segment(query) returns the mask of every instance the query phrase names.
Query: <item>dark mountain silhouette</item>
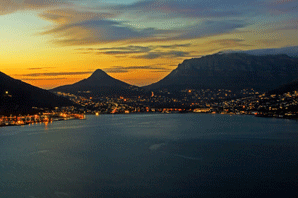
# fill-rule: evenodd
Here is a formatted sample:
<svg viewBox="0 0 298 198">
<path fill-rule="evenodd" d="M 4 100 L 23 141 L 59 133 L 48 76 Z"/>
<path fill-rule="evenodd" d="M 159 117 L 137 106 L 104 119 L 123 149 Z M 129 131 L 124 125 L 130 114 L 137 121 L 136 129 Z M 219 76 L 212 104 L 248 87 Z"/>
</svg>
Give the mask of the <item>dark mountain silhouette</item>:
<svg viewBox="0 0 298 198">
<path fill-rule="evenodd" d="M 48 91 L 31 85 L 26 83 L 19 80 L 14 79 L 5 74 L 0 71 L 0 115 L 9 114 L 24 113 L 28 113 L 32 111 L 32 107 L 45 108 L 49 108 L 65 106 L 71 106 L 74 104 L 69 100 L 65 98 L 60 97 Z"/>
<path fill-rule="evenodd" d="M 123 95 L 123 96 L 127 95 L 134 94 L 138 92 L 138 88 L 116 79 L 110 76 L 106 73 L 103 71 L 99 69 L 98 69 L 88 78 L 80 81 L 71 85 L 67 85 L 58 87 L 51 90 L 51 91 L 56 92 L 58 91 L 78 94 L 80 95 L 84 95 L 84 93 L 89 92 L 93 95 L 104 96 L 118 96 Z"/>
<path fill-rule="evenodd" d="M 186 60 L 181 64 L 167 76 L 158 82 L 145 87 L 144 88 L 151 90 L 161 89 L 178 90 L 189 88 L 202 89 L 229 89 L 235 91 L 247 88 L 253 88 L 259 91 L 266 91 L 274 89 L 279 86 L 290 82 L 297 78 L 298 74 L 298 58 L 290 57 L 286 55 L 274 55 L 258 56 L 241 53 L 217 53 L 217 54 L 205 56 L 204 57 Z"/>
<path fill-rule="evenodd" d="M 268 93 L 273 94 L 281 94 L 289 92 L 298 91 L 298 79 L 295 80 L 289 83 L 283 85 L 275 89 L 268 92 Z"/>
</svg>

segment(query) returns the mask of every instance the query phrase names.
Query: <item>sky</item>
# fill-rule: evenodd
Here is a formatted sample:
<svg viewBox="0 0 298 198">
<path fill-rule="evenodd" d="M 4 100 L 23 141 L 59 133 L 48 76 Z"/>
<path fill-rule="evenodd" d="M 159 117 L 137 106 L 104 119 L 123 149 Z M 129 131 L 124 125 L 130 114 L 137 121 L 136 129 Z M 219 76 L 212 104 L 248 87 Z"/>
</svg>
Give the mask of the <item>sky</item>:
<svg viewBox="0 0 298 198">
<path fill-rule="evenodd" d="M 12 77 L 42 88 L 48 89 L 67 84 L 71 84 L 89 76 L 97 69 L 102 69 L 113 77 L 133 85 L 142 86 L 156 82 L 167 75 L 186 59 L 195 58 L 227 50 L 247 50 L 285 47 L 298 45 L 298 0 L 101 0 L 0 0 L 0 71 Z"/>
</svg>

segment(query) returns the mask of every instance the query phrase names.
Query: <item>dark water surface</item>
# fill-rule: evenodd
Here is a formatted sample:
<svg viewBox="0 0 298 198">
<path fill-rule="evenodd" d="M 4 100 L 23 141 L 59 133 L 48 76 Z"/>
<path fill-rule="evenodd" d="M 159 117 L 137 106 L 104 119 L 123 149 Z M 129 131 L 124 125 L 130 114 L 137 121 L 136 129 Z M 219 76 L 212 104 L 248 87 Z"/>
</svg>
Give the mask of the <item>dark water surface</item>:
<svg viewBox="0 0 298 198">
<path fill-rule="evenodd" d="M 257 118 L 252 116 L 239 116 L 196 114 L 130 114 L 128 115 L 114 115 L 88 116 L 86 120 L 78 120 L 55 122 L 46 126 L 42 124 L 18 127 L 0 127 L 0 197 L 10 198 L 21 197 L 29 198 L 50 197 L 172 197 L 267 197 L 274 195 L 280 197 L 297 197 L 298 189 L 298 122 L 293 120 Z"/>
</svg>

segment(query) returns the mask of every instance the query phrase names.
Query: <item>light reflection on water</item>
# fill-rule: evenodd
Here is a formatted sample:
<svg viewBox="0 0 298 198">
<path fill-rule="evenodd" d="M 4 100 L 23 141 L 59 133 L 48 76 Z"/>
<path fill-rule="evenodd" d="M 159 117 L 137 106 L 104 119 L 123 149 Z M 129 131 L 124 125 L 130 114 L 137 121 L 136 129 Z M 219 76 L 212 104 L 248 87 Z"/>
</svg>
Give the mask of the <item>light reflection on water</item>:
<svg viewBox="0 0 298 198">
<path fill-rule="evenodd" d="M 297 122 L 292 120 L 258 118 L 250 116 L 238 116 L 195 114 L 132 114 L 128 115 L 110 115 L 88 116 L 86 120 L 77 120 L 54 122 L 47 125 L 40 124 L 18 127 L 8 127 L 0 128 L 0 185 L 0 197 L 129 197 L 208 197 L 213 196 L 230 197 L 232 193 L 236 197 L 260 197 L 270 194 L 288 194 L 294 191 L 294 185 L 297 180 L 297 166 L 298 158 L 296 154 L 298 150 L 297 141 Z M 281 187 L 287 185 L 287 192 Z"/>
</svg>

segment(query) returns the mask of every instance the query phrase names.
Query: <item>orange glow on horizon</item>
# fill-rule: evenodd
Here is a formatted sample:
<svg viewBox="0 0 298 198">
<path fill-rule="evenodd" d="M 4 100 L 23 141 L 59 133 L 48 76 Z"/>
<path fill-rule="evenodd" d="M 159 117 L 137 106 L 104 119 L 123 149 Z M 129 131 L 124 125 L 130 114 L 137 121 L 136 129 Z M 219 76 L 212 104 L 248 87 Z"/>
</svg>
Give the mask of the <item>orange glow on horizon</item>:
<svg viewBox="0 0 298 198">
<path fill-rule="evenodd" d="M 196 58 L 226 50 L 239 51 L 287 47 L 298 45 L 297 28 L 297 14 L 294 1 L 285 1 L 281 3 L 267 3 L 271 1 L 249 5 L 251 9 L 247 9 L 241 1 L 237 2 L 232 1 L 215 3 L 211 1 L 193 3 L 193 1 L 162 1 L 153 6 L 149 6 L 149 1 L 139 4 L 135 1 L 104 1 L 87 1 L 83 3 L 78 1 L 4 1 L 0 7 L 1 39 L 0 52 L 0 71 L 16 79 L 21 80 L 38 87 L 49 89 L 63 85 L 72 84 L 90 76 L 97 68 L 105 71 L 111 76 L 132 85 L 143 86 L 159 81 L 173 70 L 186 59 Z M 225 13 L 220 8 L 229 2 L 233 6 Z M 241 13 L 241 15 L 227 14 L 229 13 Z M 128 6 L 132 9 L 127 9 L 124 5 Z"/>
</svg>

